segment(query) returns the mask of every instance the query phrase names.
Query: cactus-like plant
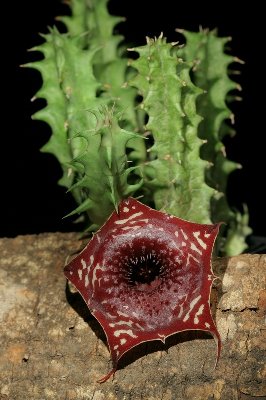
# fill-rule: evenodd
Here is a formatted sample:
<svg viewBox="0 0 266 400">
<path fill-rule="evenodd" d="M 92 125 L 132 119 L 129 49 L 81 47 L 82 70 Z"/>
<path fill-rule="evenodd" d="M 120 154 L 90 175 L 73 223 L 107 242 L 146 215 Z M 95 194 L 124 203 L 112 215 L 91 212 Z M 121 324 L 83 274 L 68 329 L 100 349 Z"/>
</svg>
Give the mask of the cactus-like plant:
<svg viewBox="0 0 266 400">
<path fill-rule="evenodd" d="M 227 159 L 225 147 L 222 140 L 226 134 L 235 134 L 231 127 L 226 122 L 226 120 L 234 121 L 234 117 L 227 104 L 230 100 L 230 92 L 233 90 L 241 90 L 241 86 L 229 78 L 229 68 L 232 63 L 243 63 L 240 59 L 225 53 L 224 48 L 232 38 L 221 38 L 217 36 L 216 30 L 212 31 L 201 29 L 198 33 L 179 30 L 186 37 L 186 45 L 183 49 L 183 57 L 189 62 L 193 62 L 192 73 L 192 78 L 195 84 L 204 90 L 203 94 L 197 98 L 197 110 L 203 118 L 198 128 L 198 136 L 206 142 L 201 146 L 200 157 L 209 162 L 210 167 L 206 169 L 205 176 L 206 183 L 216 190 L 211 200 L 211 219 L 213 222 L 224 221 L 226 224 L 222 230 L 224 237 L 220 243 L 220 250 L 227 255 L 233 255 L 241 253 L 247 246 L 245 242 L 246 236 L 250 234 L 251 230 L 248 226 L 248 213 L 245 207 L 243 216 L 239 211 L 231 209 L 226 198 L 226 192 L 228 175 L 237 168 L 241 168 L 241 165 Z M 235 99 L 240 99 L 236 95 Z"/>
<path fill-rule="evenodd" d="M 205 170 L 208 163 L 199 157 L 200 149 L 203 142 L 197 135 L 198 125 L 201 119 L 196 109 L 196 98 L 202 91 L 192 83 L 189 76 L 189 65 L 178 57 L 178 48 L 171 44 L 167 43 L 165 38 L 161 36 L 157 39 L 147 39 L 147 45 L 135 49 L 139 54 L 139 58 L 131 64 L 138 72 L 131 84 L 137 87 L 139 93 L 144 97 L 140 106 L 148 114 L 148 121 L 145 128 L 153 135 L 154 143 L 149 150 L 149 158 L 145 164 L 144 169 L 145 182 L 152 192 L 156 209 L 165 211 L 185 219 L 201 223 L 210 223 L 210 201 L 214 190 L 205 183 Z"/>
<path fill-rule="evenodd" d="M 109 214 L 126 195 L 136 193 L 149 205 L 154 203 L 157 209 L 167 211 L 177 216 L 202 223 L 224 221 L 226 225 L 218 246 L 221 253 L 231 255 L 242 252 L 246 247 L 245 238 L 250 232 L 247 212 L 243 215 L 229 207 L 226 198 L 227 176 L 239 165 L 227 159 L 222 141 L 224 134 L 230 131 L 224 121 L 232 116 L 226 101 L 230 91 L 239 86 L 228 77 L 228 66 L 237 59 L 224 53 L 224 46 L 228 39 L 217 37 L 216 31 L 183 32 L 187 42 L 183 49 L 167 43 L 165 38 L 149 39 L 146 45 L 135 49 L 140 57 L 129 65 L 120 45 L 122 36 L 113 34 L 115 25 L 122 19 L 110 15 L 107 8 L 107 0 L 87 2 L 83 0 L 71 0 L 72 16 L 60 17 L 69 32 L 62 34 L 55 27 L 44 36 L 45 42 L 35 49 L 43 53 L 45 59 L 28 65 L 39 70 L 43 77 L 43 85 L 35 97 L 46 98 L 47 106 L 35 114 L 34 118 L 46 121 L 52 128 L 52 137 L 42 149 L 55 155 L 61 164 L 63 175 L 59 182 L 72 192 L 79 206 L 72 213 L 85 213 L 90 223 L 90 229 L 94 230 L 104 223 Z M 149 135 L 154 141 L 152 148 L 146 149 L 145 135 Z M 136 94 L 143 96 L 142 102 L 136 107 Z M 144 114 L 149 122 L 144 124 Z M 115 150 L 120 143 L 120 153 Z M 105 135 L 109 128 L 109 140 Z M 132 163 L 129 169 L 127 162 Z"/>
</svg>

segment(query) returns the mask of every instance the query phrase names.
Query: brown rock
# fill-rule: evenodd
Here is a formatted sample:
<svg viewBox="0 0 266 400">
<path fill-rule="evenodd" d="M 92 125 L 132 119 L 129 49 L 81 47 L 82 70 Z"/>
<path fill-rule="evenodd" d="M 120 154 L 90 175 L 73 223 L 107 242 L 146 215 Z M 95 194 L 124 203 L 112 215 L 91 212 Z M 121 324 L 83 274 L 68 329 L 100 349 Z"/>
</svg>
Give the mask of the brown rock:
<svg viewBox="0 0 266 400">
<path fill-rule="evenodd" d="M 62 270 L 67 257 L 82 248 L 82 243 L 74 233 L 54 233 L 0 240 L 0 322 L 0 399 L 11 400 L 49 400 L 105 400 L 139 400 L 203 400 L 266 399 L 266 328 L 265 324 L 266 294 L 265 276 L 266 266 L 266 255 L 243 255 L 231 258 L 218 259 L 214 260 L 214 271 L 218 278 L 212 292 L 213 311 L 223 343 L 222 353 L 218 366 L 214 369 L 216 350 L 214 340 L 205 333 L 197 332 L 181 333 L 168 338 L 165 346 L 159 342 L 150 342 L 136 347 L 121 360 L 120 367 L 114 378 L 101 385 L 95 381 L 110 369 L 110 359 L 103 331 L 97 322 L 90 314 L 79 295 L 68 289 Z"/>
</svg>

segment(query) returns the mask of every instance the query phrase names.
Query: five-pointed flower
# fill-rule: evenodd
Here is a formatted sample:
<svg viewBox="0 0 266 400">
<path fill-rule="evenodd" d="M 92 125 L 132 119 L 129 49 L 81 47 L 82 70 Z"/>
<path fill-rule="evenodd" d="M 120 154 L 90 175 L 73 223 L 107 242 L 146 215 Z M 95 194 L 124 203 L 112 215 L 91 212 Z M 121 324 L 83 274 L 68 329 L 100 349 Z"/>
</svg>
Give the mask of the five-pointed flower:
<svg viewBox="0 0 266 400">
<path fill-rule="evenodd" d="M 153 340 L 160 340 L 164 342 L 167 337 L 181 331 L 192 330 L 203 330 L 211 333 L 216 340 L 219 355 L 221 346 L 220 337 L 211 315 L 209 300 L 211 288 L 214 277 L 211 266 L 211 258 L 213 245 L 219 229 L 219 224 L 211 225 L 192 223 L 150 208 L 130 197 L 120 203 L 118 212 L 114 212 L 98 232 L 92 238 L 82 252 L 65 267 L 65 275 L 75 286 L 82 296 L 92 313 L 100 323 L 106 335 L 114 367 L 100 382 L 105 381 L 116 371 L 118 360 L 129 350 L 140 343 Z"/>
</svg>

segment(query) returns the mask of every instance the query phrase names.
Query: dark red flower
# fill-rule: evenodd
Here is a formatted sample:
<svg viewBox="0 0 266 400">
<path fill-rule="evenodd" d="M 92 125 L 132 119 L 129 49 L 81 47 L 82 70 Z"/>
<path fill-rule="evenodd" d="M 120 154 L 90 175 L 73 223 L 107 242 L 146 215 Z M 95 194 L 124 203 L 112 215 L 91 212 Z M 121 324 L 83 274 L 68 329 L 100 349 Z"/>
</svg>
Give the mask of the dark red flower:
<svg viewBox="0 0 266 400">
<path fill-rule="evenodd" d="M 82 296 L 91 311 L 105 331 L 113 362 L 113 369 L 99 381 L 104 382 L 116 371 L 118 360 L 129 350 L 140 343 L 153 340 L 160 340 L 164 342 L 167 337 L 181 331 L 192 330 L 201 330 L 209 332 L 215 337 L 218 347 L 218 357 L 221 349 L 220 337 L 212 318 L 209 303 L 210 292 L 214 277 L 211 266 L 212 248 L 219 229 L 219 224 L 207 225 L 192 223 L 150 208 L 132 198 L 120 202 L 118 213 L 114 212 L 100 230 L 96 233 L 82 252 L 65 267 L 65 275 L 75 286 Z"/>
</svg>

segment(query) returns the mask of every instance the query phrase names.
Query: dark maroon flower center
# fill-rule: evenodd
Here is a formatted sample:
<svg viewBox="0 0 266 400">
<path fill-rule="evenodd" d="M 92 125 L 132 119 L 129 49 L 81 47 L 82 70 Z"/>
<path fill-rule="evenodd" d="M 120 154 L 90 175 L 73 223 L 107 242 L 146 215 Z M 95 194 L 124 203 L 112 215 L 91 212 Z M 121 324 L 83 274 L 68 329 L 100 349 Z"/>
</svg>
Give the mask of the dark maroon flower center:
<svg viewBox="0 0 266 400">
<path fill-rule="evenodd" d="M 150 284 L 158 277 L 163 274 L 164 268 L 164 261 L 158 255 L 151 252 L 147 252 L 143 254 L 142 253 L 134 255 L 128 259 L 125 263 L 126 272 L 126 276 L 130 285 L 137 285 L 138 283 L 143 284 Z"/>
<path fill-rule="evenodd" d="M 178 271 L 182 269 L 182 253 L 179 248 L 164 237 L 161 232 L 157 233 L 148 228 L 145 235 L 138 235 L 133 237 L 129 235 L 125 235 L 117 247 L 112 244 L 106 254 L 108 282 L 113 282 L 113 285 L 119 298 L 129 298 L 133 301 L 135 295 L 132 291 L 152 293 L 156 291 L 156 294 L 163 293 L 164 289 L 170 290 L 171 284 L 175 282 L 173 290 L 178 288 L 180 284 Z M 111 294 L 110 289 L 108 284 L 107 292 Z M 154 238 L 150 238 L 152 232 Z"/>
</svg>

